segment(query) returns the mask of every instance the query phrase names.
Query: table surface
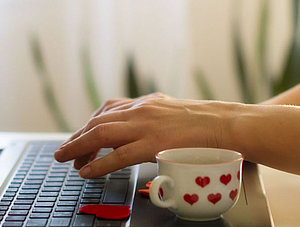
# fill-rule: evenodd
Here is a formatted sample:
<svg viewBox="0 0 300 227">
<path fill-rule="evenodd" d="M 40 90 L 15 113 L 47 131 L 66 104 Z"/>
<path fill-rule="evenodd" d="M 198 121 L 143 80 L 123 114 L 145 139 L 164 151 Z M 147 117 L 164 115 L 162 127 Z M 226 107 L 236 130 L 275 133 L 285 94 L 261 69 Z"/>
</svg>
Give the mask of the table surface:
<svg viewBox="0 0 300 227">
<path fill-rule="evenodd" d="M 262 177 L 270 207 L 274 222 L 276 227 L 292 227 L 299 226 L 300 220 L 300 176 L 273 169 L 265 166 L 259 165 L 259 170 Z"/>
</svg>

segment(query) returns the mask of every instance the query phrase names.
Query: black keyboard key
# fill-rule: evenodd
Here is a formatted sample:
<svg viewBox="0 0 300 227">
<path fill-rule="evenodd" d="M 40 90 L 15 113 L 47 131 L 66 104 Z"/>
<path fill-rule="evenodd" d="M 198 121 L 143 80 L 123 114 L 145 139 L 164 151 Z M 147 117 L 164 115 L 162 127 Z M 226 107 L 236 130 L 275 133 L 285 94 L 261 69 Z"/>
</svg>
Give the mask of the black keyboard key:
<svg viewBox="0 0 300 227">
<path fill-rule="evenodd" d="M 85 194 L 90 193 L 97 193 L 101 194 L 103 191 L 103 189 L 95 188 L 91 189 L 85 189 L 84 192 Z"/>
<path fill-rule="evenodd" d="M 3 223 L 3 227 L 22 227 L 23 226 L 23 222 L 15 222 L 7 221 Z"/>
<path fill-rule="evenodd" d="M 38 193 L 38 190 L 36 189 L 33 189 L 29 190 L 22 190 L 18 193 L 21 195 L 36 194 Z"/>
<path fill-rule="evenodd" d="M 26 218 L 25 216 L 7 216 L 5 220 L 6 221 L 19 221 L 24 222 Z"/>
<path fill-rule="evenodd" d="M 41 192 L 39 196 L 44 197 L 57 197 L 59 193 L 57 192 Z"/>
<path fill-rule="evenodd" d="M 103 185 L 106 181 L 106 179 L 88 179 L 87 182 L 89 184 L 102 184 L 103 182 Z"/>
<path fill-rule="evenodd" d="M 84 182 L 78 181 L 67 181 L 65 185 L 68 186 L 83 186 Z"/>
<path fill-rule="evenodd" d="M 29 212 L 28 210 L 12 210 L 8 212 L 8 215 L 15 216 L 27 216 Z"/>
<path fill-rule="evenodd" d="M 27 190 L 38 189 L 42 186 L 38 184 L 36 185 L 23 185 L 21 189 L 22 190 Z"/>
<path fill-rule="evenodd" d="M 48 178 L 65 178 L 66 174 L 67 173 L 52 173 L 54 174 L 50 174 L 49 173 Z"/>
<path fill-rule="evenodd" d="M 43 182 L 43 180 L 27 180 L 23 183 L 26 185 L 41 185 Z"/>
<path fill-rule="evenodd" d="M 33 176 L 29 176 L 28 175 L 27 180 L 43 180 L 45 177 L 45 175 L 31 175 Z"/>
<path fill-rule="evenodd" d="M 62 218 L 63 217 L 70 217 L 70 219 L 73 215 L 73 212 L 54 212 L 53 217 L 58 217 Z"/>
<path fill-rule="evenodd" d="M 17 198 L 17 200 L 34 200 L 36 197 L 36 195 L 18 195 Z"/>
<path fill-rule="evenodd" d="M 69 218 L 52 218 L 50 223 L 50 227 L 68 227 L 70 224 L 71 219 Z"/>
<path fill-rule="evenodd" d="M 61 188 L 59 187 L 43 187 L 42 190 L 42 192 L 59 192 Z"/>
<path fill-rule="evenodd" d="M 74 227 L 78 227 L 83 226 L 88 227 L 92 227 L 95 219 L 95 216 L 93 215 L 76 215 L 75 220 L 73 224 Z"/>
<path fill-rule="evenodd" d="M 63 183 L 64 182 L 48 182 L 44 184 L 44 187 L 61 187 Z"/>
<path fill-rule="evenodd" d="M 72 212 L 76 209 L 72 206 L 62 206 L 60 207 L 56 207 L 55 211 L 58 212 Z"/>
<path fill-rule="evenodd" d="M 13 197 L 17 194 L 15 193 L 6 193 L 2 196 L 5 197 Z"/>
<path fill-rule="evenodd" d="M 44 177 L 47 173 L 47 171 L 31 171 L 29 174 L 29 176 L 40 175 L 44 175 Z"/>
<path fill-rule="evenodd" d="M 13 205 L 11 208 L 11 210 L 28 210 L 32 207 L 29 205 Z"/>
<path fill-rule="evenodd" d="M 56 197 L 40 197 L 36 200 L 39 202 L 55 202 L 56 201 Z"/>
<path fill-rule="evenodd" d="M 128 186 L 129 183 L 128 180 L 119 179 L 117 180 L 110 180 L 106 183 L 108 184 L 106 189 L 103 201 L 103 203 L 111 203 L 122 204 L 125 202 L 127 194 Z"/>
<path fill-rule="evenodd" d="M 54 206 L 54 202 L 39 202 L 35 203 L 35 206 L 33 207 L 53 207 Z"/>
<path fill-rule="evenodd" d="M 68 170 L 66 169 L 60 169 L 56 170 L 52 170 L 51 169 L 50 174 L 67 174 L 68 172 Z"/>
<path fill-rule="evenodd" d="M 50 217 L 50 213 L 31 213 L 30 218 L 35 219 L 48 219 Z"/>
<path fill-rule="evenodd" d="M 43 227 L 47 225 L 47 221 L 49 220 L 46 219 L 29 219 L 26 225 L 26 227 L 38 227 L 36 226 L 40 227 Z"/>
<path fill-rule="evenodd" d="M 17 192 L 18 190 L 18 188 L 9 188 L 5 191 L 8 193 L 12 192 L 13 193 Z"/>
<path fill-rule="evenodd" d="M 101 198 L 101 194 L 94 194 L 88 193 L 84 193 L 82 197 L 83 199 L 92 198 L 99 198 L 97 199 Z"/>
<path fill-rule="evenodd" d="M 14 205 L 32 205 L 34 201 L 32 200 L 16 200 L 14 203 Z"/>
<path fill-rule="evenodd" d="M 84 182 L 85 180 L 83 178 L 79 177 L 70 177 L 66 180 L 71 181 L 77 181 Z"/>
<path fill-rule="evenodd" d="M 1 202 L 6 201 L 11 201 L 15 198 L 13 197 L 3 197 L 1 200 Z"/>
<path fill-rule="evenodd" d="M 59 201 L 57 205 L 60 206 L 76 206 L 77 202 L 78 201 Z"/>
<path fill-rule="evenodd" d="M 33 208 L 32 212 L 35 213 L 51 213 L 52 212 L 52 208 L 43 208 L 39 207 L 37 208 Z"/>
<path fill-rule="evenodd" d="M 89 189 L 100 188 L 104 188 L 104 185 L 106 184 L 86 184 L 85 188 Z"/>
<path fill-rule="evenodd" d="M 101 199 L 93 199 L 89 198 L 91 199 L 82 199 L 80 202 L 83 204 L 99 204 L 100 200 Z"/>
<path fill-rule="evenodd" d="M 63 191 L 81 191 L 82 187 L 83 186 L 64 186 L 63 189 Z"/>
<path fill-rule="evenodd" d="M 79 191 L 63 191 L 61 195 L 64 196 L 79 196 L 81 192 Z"/>
<path fill-rule="evenodd" d="M 48 168 L 43 168 L 45 167 L 41 168 L 35 168 L 30 171 L 34 172 L 48 172 Z"/>
<path fill-rule="evenodd" d="M 58 199 L 61 201 L 77 201 L 78 200 L 78 196 L 62 196 Z"/>
<path fill-rule="evenodd" d="M 48 178 L 47 177 L 46 182 L 64 182 L 64 178 Z"/>
<path fill-rule="evenodd" d="M 18 188 L 22 185 L 19 183 L 15 184 L 11 184 L 10 183 L 9 188 Z"/>
<path fill-rule="evenodd" d="M 0 206 L 0 211 L 7 211 L 8 210 L 8 206 Z"/>
<path fill-rule="evenodd" d="M 9 206 L 11 202 L 9 201 L 2 201 L 4 202 L 0 202 L 0 206 Z"/>
</svg>

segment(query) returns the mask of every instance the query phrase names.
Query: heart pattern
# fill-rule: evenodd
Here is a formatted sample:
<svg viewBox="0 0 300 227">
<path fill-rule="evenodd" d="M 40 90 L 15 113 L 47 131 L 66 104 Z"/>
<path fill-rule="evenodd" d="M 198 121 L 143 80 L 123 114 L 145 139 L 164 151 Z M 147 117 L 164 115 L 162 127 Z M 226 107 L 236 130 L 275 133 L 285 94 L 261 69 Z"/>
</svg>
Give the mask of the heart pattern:
<svg viewBox="0 0 300 227">
<path fill-rule="evenodd" d="M 203 188 L 209 184 L 210 182 L 210 178 L 206 176 L 204 177 L 200 177 L 200 176 L 195 179 L 196 184 L 202 187 Z"/>
<path fill-rule="evenodd" d="M 207 196 L 208 201 L 214 204 L 214 205 L 219 201 L 221 200 L 222 196 L 220 193 L 217 193 L 215 194 L 212 193 Z"/>
<path fill-rule="evenodd" d="M 184 200 L 191 205 L 192 205 L 196 202 L 197 202 L 199 198 L 197 194 L 191 194 L 193 195 L 187 194 L 184 195 Z"/>
<path fill-rule="evenodd" d="M 224 184 L 225 185 L 227 185 L 231 180 L 231 174 L 226 174 L 228 175 L 223 174 L 220 178 L 220 182 Z"/>
<path fill-rule="evenodd" d="M 238 190 L 236 189 L 234 190 L 233 190 L 230 192 L 229 196 L 233 201 L 237 195 Z"/>
</svg>

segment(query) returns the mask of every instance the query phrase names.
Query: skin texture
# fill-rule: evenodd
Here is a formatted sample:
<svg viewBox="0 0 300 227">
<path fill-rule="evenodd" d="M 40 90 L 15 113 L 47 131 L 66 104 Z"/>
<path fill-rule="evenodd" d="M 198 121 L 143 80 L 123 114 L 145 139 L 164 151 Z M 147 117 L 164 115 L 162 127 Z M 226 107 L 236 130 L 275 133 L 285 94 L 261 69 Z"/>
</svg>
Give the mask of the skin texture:
<svg viewBox="0 0 300 227">
<path fill-rule="evenodd" d="M 156 153 L 165 149 L 180 147 L 216 147 L 236 150 L 242 153 L 247 160 L 259 163 L 290 172 L 300 174 L 300 153 L 298 149 L 300 145 L 299 137 L 300 133 L 300 125 L 294 122 L 300 122 L 300 107 L 280 104 L 300 104 L 300 88 L 298 86 L 280 95 L 259 105 L 250 105 L 239 103 L 212 101 L 204 101 L 176 99 L 159 93 L 152 94 L 135 99 L 124 98 L 109 100 L 99 108 L 85 126 L 73 134 L 55 153 L 55 159 L 61 162 L 73 160 L 75 168 L 80 169 L 79 174 L 85 178 L 92 178 L 100 176 L 127 166 L 144 162 L 154 162 Z M 106 147 L 111 147 L 115 150 L 103 158 L 95 160 L 98 150 Z"/>
</svg>

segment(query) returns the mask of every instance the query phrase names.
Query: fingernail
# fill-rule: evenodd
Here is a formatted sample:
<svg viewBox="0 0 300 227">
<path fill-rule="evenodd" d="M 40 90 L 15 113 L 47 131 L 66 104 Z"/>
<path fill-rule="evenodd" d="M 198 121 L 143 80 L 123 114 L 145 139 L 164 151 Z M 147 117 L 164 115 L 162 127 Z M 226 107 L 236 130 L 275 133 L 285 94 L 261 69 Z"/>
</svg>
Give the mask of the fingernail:
<svg viewBox="0 0 300 227">
<path fill-rule="evenodd" d="M 79 175 L 83 178 L 87 178 L 90 174 L 91 172 L 91 168 L 90 165 L 88 165 L 84 167 L 79 171 Z"/>
</svg>

